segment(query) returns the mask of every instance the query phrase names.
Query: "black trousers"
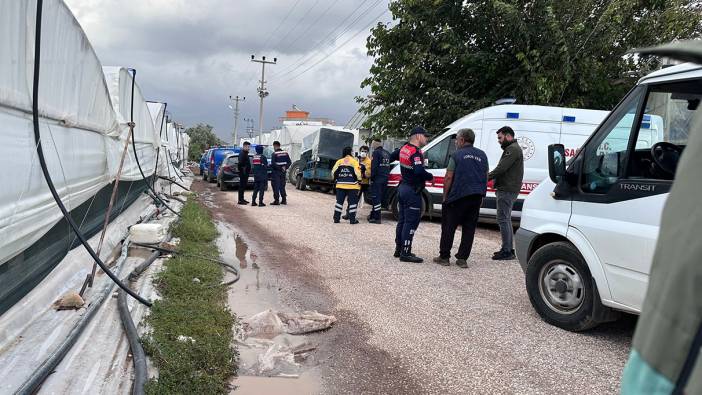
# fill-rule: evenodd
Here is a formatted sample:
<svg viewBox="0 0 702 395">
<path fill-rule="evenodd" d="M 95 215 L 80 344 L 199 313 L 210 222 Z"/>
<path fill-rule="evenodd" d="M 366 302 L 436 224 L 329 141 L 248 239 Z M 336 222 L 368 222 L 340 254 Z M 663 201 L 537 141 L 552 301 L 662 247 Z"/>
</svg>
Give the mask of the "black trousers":
<svg viewBox="0 0 702 395">
<path fill-rule="evenodd" d="M 469 195 L 458 200 L 443 205 L 442 210 L 442 227 L 440 243 L 440 257 L 445 258 L 450 258 L 450 254 L 453 243 L 456 230 L 459 225 L 463 226 L 460 245 L 457 253 L 455 256 L 459 259 L 468 259 L 471 251 L 483 196 L 481 195 Z"/>
<path fill-rule="evenodd" d="M 245 189 L 247 185 L 249 177 L 249 173 L 247 172 L 243 172 L 243 171 L 239 173 L 240 178 L 239 178 L 238 199 L 240 202 L 245 200 Z"/>
</svg>

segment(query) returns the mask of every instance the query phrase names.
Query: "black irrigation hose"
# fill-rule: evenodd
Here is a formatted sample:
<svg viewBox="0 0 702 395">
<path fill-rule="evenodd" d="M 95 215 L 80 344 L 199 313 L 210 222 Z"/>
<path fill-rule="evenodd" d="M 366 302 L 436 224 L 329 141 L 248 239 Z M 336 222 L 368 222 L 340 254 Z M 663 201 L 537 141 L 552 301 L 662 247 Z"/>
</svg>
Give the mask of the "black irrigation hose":
<svg viewBox="0 0 702 395">
<path fill-rule="evenodd" d="M 221 285 L 230 285 L 236 282 L 240 279 L 240 273 L 238 269 L 234 266 L 227 263 L 221 260 L 202 255 L 196 254 L 188 254 L 182 253 L 177 250 L 165 248 L 152 244 L 132 242 L 131 245 L 147 248 L 153 249 L 162 253 L 177 254 L 187 257 L 197 258 L 210 261 L 218 264 L 228 269 L 235 274 L 235 279 Z"/>
<path fill-rule="evenodd" d="M 39 87 L 42 18 L 43 0 L 37 0 L 36 21 L 35 44 L 33 87 L 32 113 L 35 143 L 40 164 L 45 180 L 52 195 L 60 210 L 81 243 L 93 259 L 115 284 L 140 302 L 150 307 L 151 302 L 141 297 L 137 294 L 133 292 L 124 284 L 110 270 L 94 251 L 62 202 L 49 173 L 47 164 L 44 156 L 40 133 L 38 101 Z"/>
<path fill-rule="evenodd" d="M 144 387 L 148 379 L 148 373 L 145 353 L 142 345 L 139 339 L 138 333 L 127 304 L 127 300 L 124 290 L 118 291 L 118 308 L 121 321 L 128 340 L 133 362 L 135 374 L 132 390 L 132 395 L 144 395 Z M 134 269 L 128 276 L 129 280 L 133 280 L 140 274 L 160 256 L 160 251 L 154 251 L 145 261 Z"/>
<path fill-rule="evenodd" d="M 151 184 L 147 179 L 140 164 L 137 152 L 135 141 L 133 122 L 134 102 L 134 96 L 136 69 L 131 69 L 132 73 L 131 98 L 130 120 L 131 122 L 130 131 L 132 139 L 132 145 L 136 162 L 141 175 L 144 182 L 147 187 L 153 192 L 155 197 L 170 211 L 176 215 L 176 216 L 181 217 L 181 215 L 165 203 L 158 195 Z M 156 172 L 156 168 L 154 171 Z"/>
<path fill-rule="evenodd" d="M 178 186 L 187 191 L 189 191 L 191 190 L 187 187 L 179 183 L 174 180 L 167 177 L 161 176 L 159 174 L 158 178 L 169 181 L 170 182 Z"/>
</svg>

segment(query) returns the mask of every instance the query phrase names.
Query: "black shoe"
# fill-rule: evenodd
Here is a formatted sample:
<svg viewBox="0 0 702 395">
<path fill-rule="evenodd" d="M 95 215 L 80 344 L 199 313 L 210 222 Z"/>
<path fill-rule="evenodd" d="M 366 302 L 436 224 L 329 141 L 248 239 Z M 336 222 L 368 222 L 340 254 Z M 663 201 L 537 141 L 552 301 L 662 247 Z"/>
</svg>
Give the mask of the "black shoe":
<svg viewBox="0 0 702 395">
<path fill-rule="evenodd" d="M 381 224 L 381 221 L 376 219 L 369 219 L 368 222 L 374 224 Z"/>
<path fill-rule="evenodd" d="M 412 254 L 408 254 L 410 255 L 400 255 L 399 259 L 403 262 L 418 263 L 422 263 L 423 261 L 423 259 Z"/>
<path fill-rule="evenodd" d="M 497 251 L 493 253 L 493 257 L 497 256 L 502 254 L 503 252 L 504 251 L 501 250 Z M 512 254 L 515 254 L 515 250 L 513 249 L 511 250 Z"/>
<path fill-rule="evenodd" d="M 359 222 L 358 220 L 354 219 L 355 220 L 351 220 L 350 223 L 350 224 L 354 225 L 352 224 L 358 224 Z"/>
<path fill-rule="evenodd" d="M 275 205 L 273 206 L 277 205 L 280 205 L 279 201 L 273 201 L 273 202 L 269 204 L 271 205 Z"/>
<path fill-rule="evenodd" d="M 448 266 L 450 265 L 450 261 L 449 258 L 443 258 L 439 256 L 440 257 L 435 257 L 433 260 L 433 262 L 439 264 L 443 266 Z"/>
<path fill-rule="evenodd" d="M 251 206 L 257 206 L 259 205 L 255 202 L 251 203 Z"/>
<path fill-rule="evenodd" d="M 340 220 L 336 218 L 334 218 L 333 221 L 335 223 L 340 223 Z"/>
<path fill-rule="evenodd" d="M 265 204 L 262 202 L 261 202 L 257 205 L 260 207 L 264 207 L 267 205 Z"/>
<path fill-rule="evenodd" d="M 349 216 L 347 215 L 343 215 L 342 218 L 344 220 L 348 220 L 349 218 Z"/>
<path fill-rule="evenodd" d="M 456 261 L 456 265 L 461 268 L 468 268 L 468 264 L 466 259 L 462 259 L 458 258 Z"/>
<path fill-rule="evenodd" d="M 238 204 L 241 205 L 248 205 L 248 202 L 244 201 L 238 201 Z"/>
<path fill-rule="evenodd" d="M 287 205 L 287 203 L 286 199 L 283 199 L 281 202 L 282 205 Z"/>
<path fill-rule="evenodd" d="M 244 199 L 243 202 L 245 202 L 247 204 L 251 203 L 250 202 Z"/>
<path fill-rule="evenodd" d="M 493 256 L 492 259 L 493 260 L 514 260 L 516 257 L 514 253 L 512 252 L 500 252 L 502 253 Z"/>
<path fill-rule="evenodd" d="M 401 248 L 398 247 L 397 246 L 393 255 L 395 258 L 399 258 L 401 255 Z"/>
</svg>

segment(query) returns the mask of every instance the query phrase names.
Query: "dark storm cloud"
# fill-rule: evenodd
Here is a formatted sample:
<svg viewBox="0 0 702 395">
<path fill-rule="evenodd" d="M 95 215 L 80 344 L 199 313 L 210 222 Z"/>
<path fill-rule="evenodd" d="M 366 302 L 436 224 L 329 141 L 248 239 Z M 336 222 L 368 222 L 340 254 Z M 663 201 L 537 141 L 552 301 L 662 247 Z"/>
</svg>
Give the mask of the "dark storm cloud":
<svg viewBox="0 0 702 395">
<path fill-rule="evenodd" d="M 387 0 L 301 0 L 281 25 L 296 0 L 259 0 L 255 1 L 209 0 L 190 1 L 182 0 L 66 0 L 87 34 L 103 64 L 135 67 L 138 71 L 137 80 L 146 96 L 151 99 L 168 101 L 173 116 L 186 125 L 202 122 L 213 124 L 221 137 L 229 137 L 233 126 L 233 113 L 227 108 L 229 95 L 247 96 L 247 101 L 242 104 L 241 117 L 258 118 L 257 82 L 260 75 L 260 65 L 251 63 L 249 55 L 279 57 L 279 64 L 267 67 L 270 95 L 265 101 L 264 130 L 278 125 L 277 118 L 294 103 L 319 116 L 329 117 L 343 125 L 357 111 L 354 96 L 361 95 L 360 82 L 366 76 L 371 62 L 365 51 L 366 30 L 322 63 L 300 76 L 296 76 L 314 63 L 331 53 L 337 46 L 351 37 L 387 7 Z M 347 30 L 345 26 L 366 10 L 369 10 Z M 297 61 L 308 59 L 301 67 L 294 69 Z M 380 20 L 386 23 L 390 18 L 387 12 Z M 240 119 L 240 132 L 245 123 Z"/>
</svg>

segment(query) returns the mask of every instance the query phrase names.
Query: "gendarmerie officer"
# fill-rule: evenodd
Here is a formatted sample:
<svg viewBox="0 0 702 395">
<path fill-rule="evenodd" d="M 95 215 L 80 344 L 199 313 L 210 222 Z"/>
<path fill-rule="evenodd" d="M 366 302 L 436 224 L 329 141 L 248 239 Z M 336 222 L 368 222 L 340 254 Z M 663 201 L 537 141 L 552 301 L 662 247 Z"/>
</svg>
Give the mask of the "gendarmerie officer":
<svg viewBox="0 0 702 395">
<path fill-rule="evenodd" d="M 287 195 L 285 190 L 286 178 L 286 172 L 291 164 L 291 160 L 287 152 L 282 150 L 278 141 L 274 141 L 273 144 L 274 152 L 272 153 L 271 168 L 272 168 L 271 181 L 274 200 L 271 205 L 287 204 Z"/>
<path fill-rule="evenodd" d="M 422 192 L 426 182 L 433 179 L 433 175 L 424 168 L 424 161 L 421 149 L 427 142 L 427 132 L 421 125 L 411 129 L 409 142 L 402 147 L 399 152 L 399 158 L 402 180 L 398 188 L 399 204 L 399 216 L 396 231 L 396 247 L 395 256 L 404 262 L 422 263 L 423 259 L 412 254 L 412 240 L 421 219 L 422 199 Z"/>
</svg>

